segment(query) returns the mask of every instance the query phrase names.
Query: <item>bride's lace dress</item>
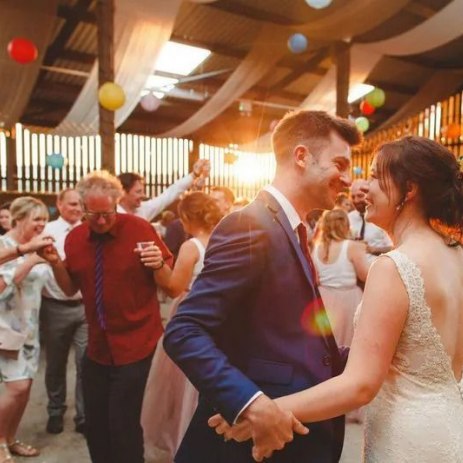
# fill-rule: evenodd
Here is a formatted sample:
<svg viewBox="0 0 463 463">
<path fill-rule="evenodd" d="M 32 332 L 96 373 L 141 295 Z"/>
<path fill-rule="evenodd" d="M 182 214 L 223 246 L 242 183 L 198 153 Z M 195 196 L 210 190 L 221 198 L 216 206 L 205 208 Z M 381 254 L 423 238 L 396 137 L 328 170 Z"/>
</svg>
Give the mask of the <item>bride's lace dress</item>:
<svg viewBox="0 0 463 463">
<path fill-rule="evenodd" d="M 386 379 L 376 397 L 367 407 L 365 426 L 365 438 L 364 461 L 368 463 L 463 463 L 463 380 L 455 378 L 450 359 L 432 322 L 430 307 L 425 303 L 424 284 L 419 268 L 404 254 L 398 251 L 392 251 L 387 254 L 395 263 L 408 293 L 410 303 L 408 316 Z"/>
</svg>

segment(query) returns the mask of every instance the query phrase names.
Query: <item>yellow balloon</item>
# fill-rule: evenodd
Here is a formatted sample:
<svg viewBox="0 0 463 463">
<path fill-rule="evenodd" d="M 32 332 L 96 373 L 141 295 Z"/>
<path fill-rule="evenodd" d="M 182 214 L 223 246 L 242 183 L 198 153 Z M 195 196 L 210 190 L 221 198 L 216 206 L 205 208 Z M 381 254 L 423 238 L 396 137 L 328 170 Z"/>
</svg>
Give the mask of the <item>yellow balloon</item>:
<svg viewBox="0 0 463 463">
<path fill-rule="evenodd" d="M 125 94 L 121 86 L 115 83 L 111 82 L 105 82 L 100 88 L 98 92 L 98 98 L 101 105 L 106 109 L 114 111 L 120 108 L 124 105 L 125 101 Z"/>
</svg>

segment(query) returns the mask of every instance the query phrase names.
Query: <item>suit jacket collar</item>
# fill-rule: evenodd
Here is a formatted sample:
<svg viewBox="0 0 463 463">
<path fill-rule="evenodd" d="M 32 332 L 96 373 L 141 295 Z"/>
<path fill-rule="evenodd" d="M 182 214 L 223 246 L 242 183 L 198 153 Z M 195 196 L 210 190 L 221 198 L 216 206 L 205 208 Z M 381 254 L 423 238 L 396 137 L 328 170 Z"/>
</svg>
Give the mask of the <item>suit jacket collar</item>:
<svg viewBox="0 0 463 463">
<path fill-rule="evenodd" d="M 318 288 L 313 280 L 311 271 L 307 260 L 303 254 L 295 232 L 292 228 L 286 215 L 278 202 L 268 191 L 262 190 L 259 193 L 256 199 L 262 201 L 266 207 L 274 216 L 274 220 L 280 224 L 288 237 L 290 243 L 295 250 L 309 284 L 311 285 L 315 297 L 323 305 Z M 339 362 L 339 351 L 333 336 L 328 334 L 326 336 L 324 333 L 326 329 L 322 320 L 315 317 L 315 323 L 319 325 L 320 335 L 324 341 L 328 349 L 334 357 L 336 362 Z"/>
<path fill-rule="evenodd" d="M 288 237 L 290 243 L 295 251 L 302 266 L 306 277 L 309 283 L 312 287 L 315 294 L 315 284 L 313 280 L 309 265 L 303 253 L 297 238 L 296 233 L 292 227 L 286 214 L 279 203 L 272 194 L 264 190 L 258 194 L 257 199 L 263 201 L 268 210 L 274 215 L 274 219 L 280 224 Z"/>
</svg>

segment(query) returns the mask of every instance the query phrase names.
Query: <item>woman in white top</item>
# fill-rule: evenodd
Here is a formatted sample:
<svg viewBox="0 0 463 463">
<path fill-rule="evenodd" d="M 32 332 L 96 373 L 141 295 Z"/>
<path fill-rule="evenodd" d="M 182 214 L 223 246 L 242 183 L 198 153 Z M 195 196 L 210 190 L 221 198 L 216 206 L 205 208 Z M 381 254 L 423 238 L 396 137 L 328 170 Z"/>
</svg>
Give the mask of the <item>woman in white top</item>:
<svg viewBox="0 0 463 463">
<path fill-rule="evenodd" d="M 141 422 L 144 430 L 145 458 L 146 462 L 171 463 L 197 405 L 198 393 L 182 372 L 165 353 L 160 339 L 155 353 L 145 391 Z M 185 197 L 178 205 L 179 216 L 185 231 L 193 237 L 182 244 L 174 268 L 165 267 L 155 272 L 157 283 L 170 297 L 175 297 L 170 311 L 169 318 L 173 316 L 179 304 L 202 269 L 206 247 L 213 229 L 222 217 L 216 202 L 203 192 L 194 192 Z M 154 263 L 152 268 L 158 268 L 160 264 Z"/>
<path fill-rule="evenodd" d="M 14 199 L 11 205 L 12 228 L 0 238 L 0 251 L 11 250 L 16 258 L 0 266 L 0 340 L 0 381 L 6 386 L 0 397 L 0 462 L 14 463 L 10 454 L 24 456 L 39 456 L 38 450 L 17 440 L 16 433 L 27 404 L 33 379 L 38 369 L 40 349 L 39 338 L 39 313 L 41 298 L 41 292 L 47 278 L 45 261 L 32 251 L 38 247 L 30 245 L 31 239 L 35 243 L 42 241 L 51 243 L 50 239 L 37 238 L 42 234 L 48 219 L 48 210 L 43 202 L 30 196 Z"/>
<path fill-rule="evenodd" d="M 334 209 L 324 213 L 321 219 L 321 231 L 319 239 L 313 250 L 312 255 L 319 277 L 319 288 L 338 346 L 350 346 L 353 334 L 353 319 L 355 311 L 362 298 L 362 291 L 357 285 L 357 279 L 365 281 L 368 270 L 368 264 L 366 254 L 366 247 L 364 243 L 350 240 L 349 221 L 346 212 L 341 209 Z"/>
</svg>

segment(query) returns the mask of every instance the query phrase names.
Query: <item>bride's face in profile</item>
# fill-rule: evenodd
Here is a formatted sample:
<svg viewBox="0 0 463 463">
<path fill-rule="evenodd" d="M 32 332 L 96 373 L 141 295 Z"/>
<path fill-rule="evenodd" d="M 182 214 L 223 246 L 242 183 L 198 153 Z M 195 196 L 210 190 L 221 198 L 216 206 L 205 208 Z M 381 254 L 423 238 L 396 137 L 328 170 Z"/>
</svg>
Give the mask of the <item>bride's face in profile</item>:
<svg viewBox="0 0 463 463">
<path fill-rule="evenodd" d="M 366 213 L 365 217 L 367 221 L 373 223 L 383 229 L 388 231 L 393 229 L 393 225 L 397 216 L 397 207 L 399 195 L 399 190 L 393 182 L 391 178 L 382 178 L 380 183 L 376 169 L 376 162 L 374 161 L 371 167 L 371 172 L 368 181 L 368 192 L 366 192 Z M 386 186 L 390 191 L 386 191 L 381 188 L 381 185 Z"/>
</svg>

